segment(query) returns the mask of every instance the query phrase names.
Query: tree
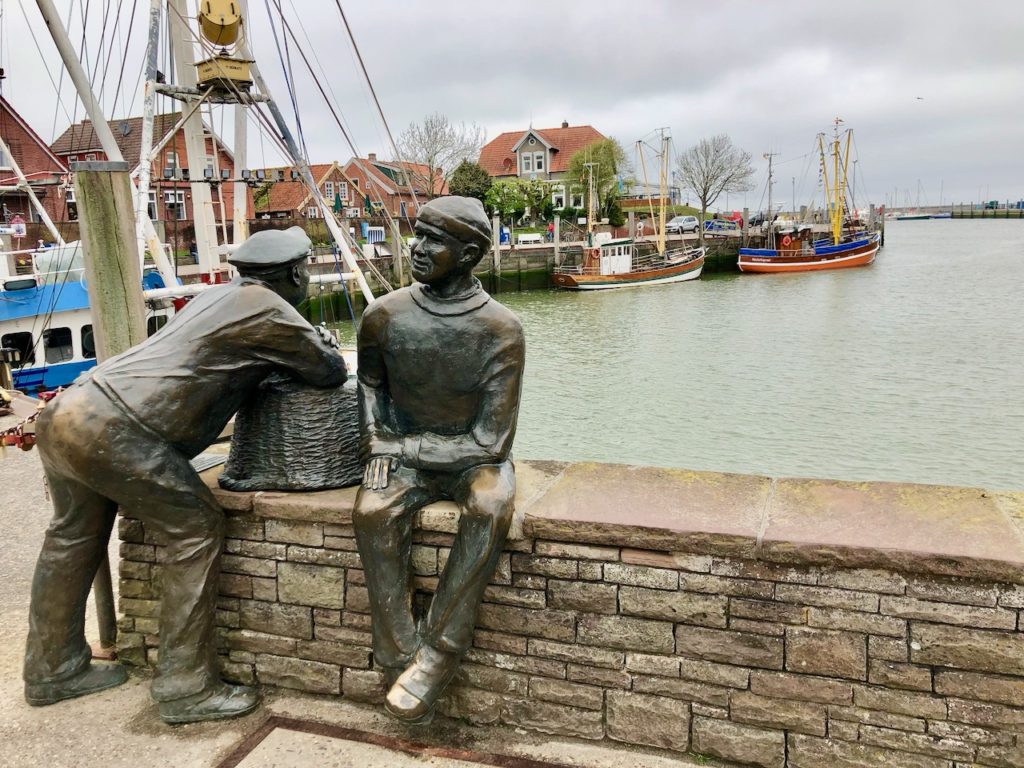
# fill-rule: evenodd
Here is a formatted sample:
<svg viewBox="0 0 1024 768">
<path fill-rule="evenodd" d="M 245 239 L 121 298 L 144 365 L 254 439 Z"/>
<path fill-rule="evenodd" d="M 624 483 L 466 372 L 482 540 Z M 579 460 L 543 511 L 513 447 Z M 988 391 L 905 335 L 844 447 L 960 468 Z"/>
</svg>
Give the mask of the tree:
<svg viewBox="0 0 1024 768">
<path fill-rule="evenodd" d="M 479 164 L 468 160 L 463 160 L 454 171 L 449 182 L 449 194 L 476 198 L 483 202 L 494 181 Z"/>
<path fill-rule="evenodd" d="M 492 184 L 486 195 L 485 205 L 493 212 L 503 219 L 507 217 L 517 218 L 523 214 L 527 206 L 527 202 L 524 187 L 517 178 L 510 180 L 500 180 Z"/>
<path fill-rule="evenodd" d="M 474 124 L 467 126 L 464 122 L 454 126 L 442 113 L 436 112 L 424 118 L 421 124 L 413 123 L 398 137 L 397 144 L 401 161 L 416 163 L 425 166 L 425 172 L 412 174 L 421 182 L 429 197 L 433 198 L 440 194 L 444 185 L 451 177 L 456 168 L 464 161 L 478 156 L 486 135 L 484 129 Z"/>
<path fill-rule="evenodd" d="M 610 201 L 619 197 L 620 178 L 630 171 L 625 154 L 620 144 L 615 139 L 606 139 L 583 148 L 575 153 L 570 159 L 566 179 L 581 185 L 584 190 L 585 208 L 589 203 L 589 169 L 586 164 L 594 164 L 593 173 L 596 192 L 595 207 L 598 213 L 607 212 Z"/>
<path fill-rule="evenodd" d="M 742 192 L 752 189 L 751 178 L 754 172 L 750 153 L 734 146 L 727 134 L 720 134 L 702 140 L 677 157 L 677 164 L 681 186 L 685 189 L 692 191 L 701 203 L 701 218 L 700 239 L 702 245 L 704 237 L 703 223 L 709 206 L 714 203 L 723 192 Z"/>
</svg>

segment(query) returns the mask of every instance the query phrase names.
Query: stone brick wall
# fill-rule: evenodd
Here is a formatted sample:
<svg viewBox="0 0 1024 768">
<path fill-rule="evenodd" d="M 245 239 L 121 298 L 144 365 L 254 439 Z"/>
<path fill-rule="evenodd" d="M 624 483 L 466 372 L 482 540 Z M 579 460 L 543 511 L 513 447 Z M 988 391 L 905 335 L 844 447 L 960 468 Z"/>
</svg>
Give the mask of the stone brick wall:
<svg viewBox="0 0 1024 768">
<path fill-rule="evenodd" d="M 607 505 L 618 506 L 618 524 L 572 483 L 586 480 L 594 465 L 525 464 L 520 468 L 519 518 L 480 612 L 474 646 L 443 705 L 443 713 L 477 722 L 698 753 L 754 766 L 1024 766 L 1024 549 L 1018 524 L 1024 518 L 1024 495 L 981 495 L 988 534 L 976 526 L 983 514 L 969 507 L 973 527 L 947 546 L 973 550 L 877 548 L 873 568 L 869 551 L 857 549 L 856 534 L 866 524 L 864 498 L 903 498 L 904 507 L 888 505 L 888 517 L 907 514 L 907 495 L 957 499 L 960 489 L 828 484 L 848 497 L 852 488 L 862 496 L 846 501 L 858 524 L 847 528 L 844 548 L 836 541 L 771 546 L 772 513 L 792 515 L 792 506 L 777 506 L 790 481 L 606 467 L 619 477 L 615 488 L 595 488 Z M 383 697 L 382 675 L 373 666 L 365 584 L 349 519 L 353 490 L 317 494 L 219 494 L 229 513 L 218 616 L 220 652 L 226 677 L 380 703 Z M 136 664 L 154 663 L 159 603 L 161 543 L 132 518 L 121 520 L 121 658 Z M 457 513 L 449 503 L 422 511 L 414 551 L 417 603 L 423 606 L 437 583 L 457 526 Z M 749 543 L 725 521 L 743 519 L 742 488 L 766 486 Z M 635 504 L 658 505 L 649 492 L 675 484 L 675 517 L 646 518 Z M 820 501 L 814 516 L 828 521 L 827 531 L 855 521 L 834 516 L 840 509 Z M 550 531 L 568 531 L 563 494 L 578 500 L 577 523 L 560 541 Z M 946 537 L 949 504 L 934 507 L 936 530 L 926 535 Z"/>
</svg>

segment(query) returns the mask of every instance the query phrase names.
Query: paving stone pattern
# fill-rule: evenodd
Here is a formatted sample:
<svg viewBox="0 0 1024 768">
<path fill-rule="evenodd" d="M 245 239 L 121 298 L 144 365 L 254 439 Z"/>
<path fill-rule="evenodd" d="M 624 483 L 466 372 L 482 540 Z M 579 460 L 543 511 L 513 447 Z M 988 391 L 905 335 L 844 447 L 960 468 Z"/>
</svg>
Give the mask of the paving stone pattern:
<svg viewBox="0 0 1024 768">
<path fill-rule="evenodd" d="M 535 731 L 703 754 L 762 767 L 907 766 L 914 768 L 1018 767 L 1024 765 L 1024 639 L 1022 587 L 987 580 L 824 565 L 795 566 L 742 558 L 609 545 L 603 534 L 599 544 L 520 538 L 510 540 L 480 613 L 474 648 L 466 655 L 460 678 L 442 704 L 445 714 L 478 723 L 503 723 Z M 268 500 L 254 512 L 230 512 L 217 617 L 220 658 L 227 678 L 370 702 L 382 702 L 384 681 L 373 663 L 366 589 L 351 526 L 317 510 L 304 521 L 293 497 L 278 520 Z M 139 666 L 155 662 L 162 545 L 137 520 L 121 519 L 120 658 Z M 452 544 L 453 513 L 422 513 L 415 545 L 417 607 L 426 605 Z"/>
</svg>

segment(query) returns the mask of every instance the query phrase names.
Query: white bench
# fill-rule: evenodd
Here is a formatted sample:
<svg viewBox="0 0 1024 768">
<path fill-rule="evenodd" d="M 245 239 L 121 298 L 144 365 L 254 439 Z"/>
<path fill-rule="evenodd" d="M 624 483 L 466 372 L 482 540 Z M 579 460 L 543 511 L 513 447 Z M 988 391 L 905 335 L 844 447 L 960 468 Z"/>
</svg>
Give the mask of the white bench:
<svg viewBox="0 0 1024 768">
<path fill-rule="evenodd" d="M 543 241 L 543 236 L 538 233 L 526 233 L 517 235 L 517 244 L 521 245 L 528 244 L 541 244 Z"/>
</svg>

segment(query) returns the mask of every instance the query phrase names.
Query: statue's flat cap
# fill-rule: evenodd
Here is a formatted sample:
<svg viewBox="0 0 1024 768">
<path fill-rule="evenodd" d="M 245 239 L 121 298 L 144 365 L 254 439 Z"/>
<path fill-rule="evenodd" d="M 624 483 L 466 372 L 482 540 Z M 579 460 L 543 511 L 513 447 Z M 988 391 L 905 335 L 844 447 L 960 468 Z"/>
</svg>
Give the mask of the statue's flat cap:
<svg viewBox="0 0 1024 768">
<path fill-rule="evenodd" d="M 445 196 L 431 200 L 420 208 L 417 213 L 418 220 L 444 231 L 463 242 L 476 244 L 485 249 L 491 242 L 491 224 L 480 201 L 474 198 L 455 196 Z"/>
<path fill-rule="evenodd" d="M 242 269 L 265 270 L 289 264 L 307 256 L 312 246 L 311 240 L 300 227 L 295 226 L 285 230 L 267 230 L 251 235 L 228 259 L 229 263 Z"/>
</svg>

